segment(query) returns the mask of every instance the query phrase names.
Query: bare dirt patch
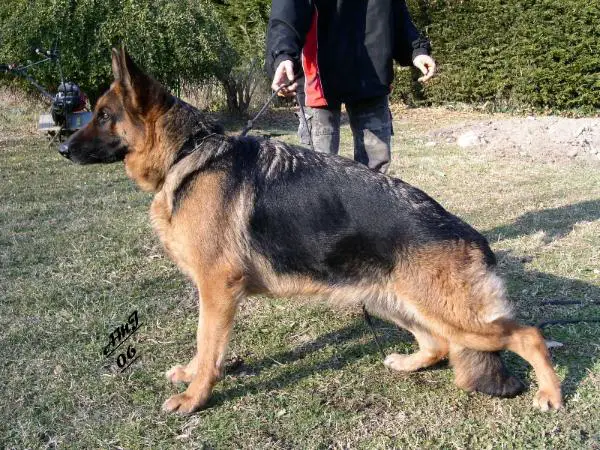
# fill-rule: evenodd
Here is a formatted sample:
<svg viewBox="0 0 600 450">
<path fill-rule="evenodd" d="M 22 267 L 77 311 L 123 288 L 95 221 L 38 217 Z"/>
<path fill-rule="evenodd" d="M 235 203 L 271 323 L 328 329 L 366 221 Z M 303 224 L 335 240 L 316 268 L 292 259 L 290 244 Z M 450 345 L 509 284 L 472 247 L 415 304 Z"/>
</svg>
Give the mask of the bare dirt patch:
<svg viewBox="0 0 600 450">
<path fill-rule="evenodd" d="M 588 162 L 600 163 L 600 118 L 569 118 L 549 116 L 532 117 L 490 118 L 473 122 L 472 120 L 435 129 L 429 132 L 430 145 L 445 144 L 453 144 L 479 151 L 492 152 L 499 157 L 519 157 L 546 162 L 563 162 L 571 160 L 580 160 Z"/>
</svg>

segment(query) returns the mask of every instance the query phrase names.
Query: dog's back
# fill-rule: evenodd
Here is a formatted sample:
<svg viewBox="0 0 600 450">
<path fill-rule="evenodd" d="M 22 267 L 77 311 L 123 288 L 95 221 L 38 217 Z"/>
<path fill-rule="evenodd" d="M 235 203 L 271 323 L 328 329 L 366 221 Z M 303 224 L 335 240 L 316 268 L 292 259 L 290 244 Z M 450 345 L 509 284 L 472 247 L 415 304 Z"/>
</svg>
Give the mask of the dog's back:
<svg viewBox="0 0 600 450">
<path fill-rule="evenodd" d="M 485 238 L 466 223 L 448 212 L 422 191 L 400 180 L 374 172 L 345 158 L 323 154 L 265 139 L 212 136 L 202 141 L 197 151 L 204 156 L 193 161 L 188 171 L 192 176 L 180 176 L 180 183 L 172 187 L 175 205 L 174 214 L 184 201 L 193 178 L 205 172 L 219 170 L 226 174 L 224 188 L 229 202 L 250 192 L 251 201 L 245 196 L 248 206 L 248 230 L 251 247 L 269 259 L 278 273 L 303 275 L 327 283 L 350 283 L 370 277 L 389 276 L 398 262 L 410 252 L 431 245 L 439 245 L 445 242 L 461 242 L 480 251 L 486 264 L 493 267 L 495 259 Z"/>
</svg>

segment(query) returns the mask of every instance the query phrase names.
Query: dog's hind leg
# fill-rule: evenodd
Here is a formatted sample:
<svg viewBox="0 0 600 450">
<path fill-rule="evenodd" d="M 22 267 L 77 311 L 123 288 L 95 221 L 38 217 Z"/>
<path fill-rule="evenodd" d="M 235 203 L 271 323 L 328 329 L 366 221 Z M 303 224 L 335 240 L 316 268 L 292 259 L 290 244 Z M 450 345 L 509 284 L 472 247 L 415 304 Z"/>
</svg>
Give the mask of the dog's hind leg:
<svg viewBox="0 0 600 450">
<path fill-rule="evenodd" d="M 511 320 L 501 320 L 490 323 L 485 331 L 474 331 L 454 330 L 451 334 L 451 358 L 455 364 L 458 364 L 457 381 L 465 383 L 467 388 L 479 371 L 484 377 L 484 382 L 486 374 L 503 377 L 498 372 L 497 361 L 495 362 L 488 356 L 477 355 L 481 352 L 493 352 L 506 349 L 516 353 L 528 362 L 533 368 L 539 383 L 539 389 L 534 398 L 534 405 L 543 411 L 551 409 L 558 409 L 562 407 L 562 399 L 559 380 L 552 366 L 549 354 L 544 340 L 539 330 L 534 327 L 522 326 Z M 465 354 L 460 347 L 469 349 L 472 351 Z M 515 383 L 508 378 L 506 382 L 510 385 Z"/>
<path fill-rule="evenodd" d="M 550 356 L 544 339 L 540 331 L 534 327 L 520 326 L 512 332 L 509 343 L 507 348 L 516 353 L 531 364 L 538 379 L 539 389 L 534 398 L 534 405 L 543 411 L 551 409 L 558 409 L 562 407 L 562 398 L 560 386 L 560 382 L 551 363 Z"/>
<path fill-rule="evenodd" d="M 517 378 L 509 374 L 498 352 L 483 352 L 469 349 L 453 344 L 450 349 L 450 361 L 455 371 L 455 382 L 457 386 L 467 391 L 478 391 L 489 395 L 503 397 L 512 397 L 522 392 L 525 388 L 524 384 Z"/>
<path fill-rule="evenodd" d="M 409 372 L 415 371 L 433 365 L 447 357 L 449 346 L 446 340 L 429 332 L 422 328 L 417 326 L 410 326 L 409 330 L 415 337 L 418 343 L 419 349 L 418 351 L 409 355 L 403 355 L 394 353 L 387 356 L 384 363 L 388 368 L 398 371 Z"/>
<path fill-rule="evenodd" d="M 432 330 L 450 343 L 450 358 L 456 369 L 457 385 L 469 390 L 475 389 L 495 395 L 511 396 L 521 389 L 520 383 L 508 375 L 497 353 L 502 350 L 509 350 L 516 353 L 532 365 L 539 383 L 539 390 L 535 397 L 534 405 L 543 410 L 560 409 L 562 402 L 559 380 L 552 366 L 545 342 L 539 330 L 535 328 L 522 326 L 513 320 L 510 305 L 506 298 L 503 282 L 491 268 L 493 262 L 487 247 L 459 241 L 422 248 L 404 256 L 405 265 L 395 271 L 394 285 L 396 297 L 404 299 L 404 308 L 414 321 Z"/>
<path fill-rule="evenodd" d="M 203 275 L 199 283 L 201 312 L 199 320 L 196 362 L 196 372 L 192 377 L 191 382 L 186 391 L 172 396 L 163 405 L 163 410 L 188 414 L 200 409 L 208 400 L 213 388 L 221 374 L 221 370 L 232 329 L 236 310 L 243 293 L 242 284 L 243 278 L 229 270 L 218 270 L 214 269 Z"/>
</svg>

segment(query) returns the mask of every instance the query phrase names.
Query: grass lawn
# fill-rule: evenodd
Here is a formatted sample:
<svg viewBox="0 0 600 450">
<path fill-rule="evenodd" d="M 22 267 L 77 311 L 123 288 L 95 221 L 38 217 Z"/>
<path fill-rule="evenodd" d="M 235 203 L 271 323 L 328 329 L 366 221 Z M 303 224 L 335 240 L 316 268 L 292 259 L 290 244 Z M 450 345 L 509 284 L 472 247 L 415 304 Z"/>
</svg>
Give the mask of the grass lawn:
<svg viewBox="0 0 600 450">
<path fill-rule="evenodd" d="M 600 323 L 554 325 L 544 328 L 545 337 L 565 344 L 551 350 L 566 396 L 566 410 L 545 415 L 531 408 L 535 388 L 530 367 L 512 353 L 505 356 L 511 369 L 532 387 L 516 399 L 504 400 L 459 391 L 452 383 L 453 373 L 446 365 L 406 376 L 387 371 L 359 311 L 334 311 L 320 304 L 291 302 L 284 299 L 250 298 L 240 307 L 225 378 L 217 386 L 208 408 L 188 418 L 160 412 L 161 402 L 181 388 L 170 385 L 163 373 L 174 364 L 187 362 L 193 354 L 197 320 L 194 289 L 165 256 L 149 225 L 148 212 L 151 196 L 138 190 L 125 174 L 122 164 L 81 167 L 67 162 L 34 133 L 35 115 L 31 106 L 9 101 L 0 106 L 0 443 L 1 448 L 459 448 L 600 448 Z M 452 145 L 426 146 L 425 132 L 437 122 L 465 119 L 457 113 L 423 110 L 396 113 L 394 158 L 390 172 L 421 188 L 483 232 L 492 243 L 520 319 L 531 324 L 553 319 L 600 318 L 600 165 L 541 163 L 465 150 Z M 102 355 L 108 335 L 137 309 L 142 327 L 109 358 Z M 385 352 L 411 353 L 415 346 L 409 334 L 377 320 Z M 294 143 L 293 120 L 272 120 L 264 131 Z M 121 373 L 116 357 L 129 348 L 139 358 Z M 345 155 L 351 153 L 351 136 L 346 124 L 341 140 Z M 577 300 L 581 304 L 561 306 L 542 304 L 558 300 Z"/>
</svg>

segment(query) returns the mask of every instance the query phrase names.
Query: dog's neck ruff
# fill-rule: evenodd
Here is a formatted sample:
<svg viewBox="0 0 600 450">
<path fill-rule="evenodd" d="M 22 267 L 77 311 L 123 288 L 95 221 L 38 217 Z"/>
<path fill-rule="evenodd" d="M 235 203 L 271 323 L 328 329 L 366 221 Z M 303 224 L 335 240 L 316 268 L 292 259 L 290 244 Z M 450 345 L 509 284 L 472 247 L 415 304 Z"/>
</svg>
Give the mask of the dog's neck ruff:
<svg viewBox="0 0 600 450">
<path fill-rule="evenodd" d="M 201 131 L 189 137 L 180 148 L 177 152 L 171 166 L 172 167 L 188 156 L 192 154 L 201 147 L 202 143 L 209 138 L 215 136 L 219 136 L 215 133 L 205 134 L 205 132 Z"/>
<path fill-rule="evenodd" d="M 168 209 L 171 213 L 173 209 L 173 196 L 180 185 L 191 174 L 201 171 L 212 161 L 221 157 L 231 149 L 226 136 L 218 134 L 200 135 L 196 135 L 197 139 L 195 141 L 191 138 L 187 141 L 195 143 L 190 146 L 186 145 L 182 147 L 183 151 L 178 152 L 174 162 L 168 171 L 162 189 L 168 196 Z M 212 143 L 204 142 L 210 139 L 217 141 Z"/>
</svg>

